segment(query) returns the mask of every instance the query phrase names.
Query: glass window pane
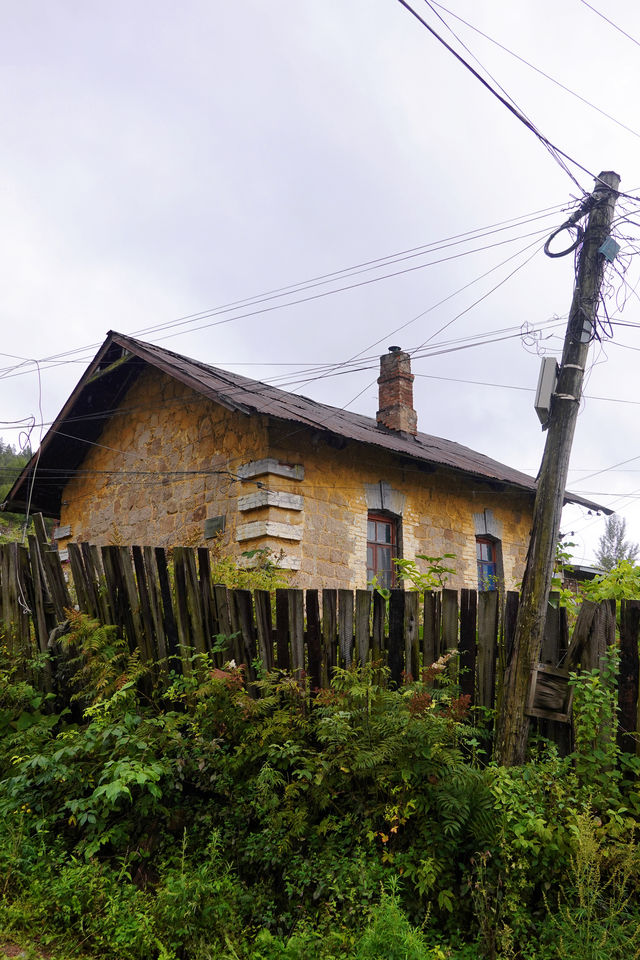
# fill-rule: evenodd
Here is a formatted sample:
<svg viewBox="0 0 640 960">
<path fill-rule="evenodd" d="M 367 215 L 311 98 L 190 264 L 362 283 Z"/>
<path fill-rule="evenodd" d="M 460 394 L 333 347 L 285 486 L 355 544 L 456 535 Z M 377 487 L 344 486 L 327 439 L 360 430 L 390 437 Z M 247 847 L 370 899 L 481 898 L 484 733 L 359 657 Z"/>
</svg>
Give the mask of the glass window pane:
<svg viewBox="0 0 640 960">
<path fill-rule="evenodd" d="M 367 524 L 367 539 L 370 541 L 374 541 L 376 538 L 376 525 L 375 521 L 369 520 Z"/>
<path fill-rule="evenodd" d="M 391 561 L 392 557 L 391 549 L 388 547 L 378 547 L 378 568 L 382 570 L 392 570 L 392 565 Z"/>
</svg>

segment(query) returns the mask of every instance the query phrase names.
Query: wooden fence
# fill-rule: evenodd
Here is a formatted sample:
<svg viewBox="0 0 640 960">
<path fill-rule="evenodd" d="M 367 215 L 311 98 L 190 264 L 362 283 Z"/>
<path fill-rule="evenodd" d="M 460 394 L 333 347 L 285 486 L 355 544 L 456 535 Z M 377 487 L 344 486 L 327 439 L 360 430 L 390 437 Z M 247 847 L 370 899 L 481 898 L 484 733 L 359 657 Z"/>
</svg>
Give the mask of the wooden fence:
<svg viewBox="0 0 640 960">
<path fill-rule="evenodd" d="M 69 565 L 64 569 L 56 549 L 48 543 L 43 520 L 35 517 L 36 535 L 29 537 L 28 547 L 13 543 L 0 545 L 0 624 L 5 642 L 14 658 L 28 660 L 36 651 L 47 652 L 65 628 L 69 609 L 76 608 L 102 623 L 116 625 L 143 660 L 154 663 L 172 658 L 173 667 L 189 672 L 194 654 L 212 652 L 220 635 L 230 638 L 226 651 L 214 655 L 220 666 L 227 659 L 246 666 L 249 679 L 255 678 L 255 661 L 307 677 L 312 689 L 328 686 L 333 667 L 376 660 L 387 664 L 393 684 L 414 677 L 452 649 L 460 651 L 460 689 L 477 706 L 493 708 L 501 674 L 511 652 L 519 600 L 518 593 L 468 590 L 432 592 L 392 591 L 388 601 L 374 591 L 284 589 L 275 591 L 275 603 L 269 591 L 232 589 L 212 582 L 210 551 L 206 548 L 161 548 L 69 544 Z M 584 603 L 570 643 L 565 610 L 549 607 L 541 660 L 548 670 L 533 687 L 529 713 L 540 718 L 545 733 L 561 740 L 556 721 L 566 719 L 567 703 L 553 689 L 553 671 L 565 680 L 569 667 L 597 667 L 607 645 L 615 641 L 615 606 Z M 623 602 L 620 617 L 621 676 L 620 681 L 621 737 L 626 749 L 634 749 L 638 694 L 638 636 L 640 629 L 640 602 Z M 45 682 L 56 683 L 50 666 Z"/>
</svg>

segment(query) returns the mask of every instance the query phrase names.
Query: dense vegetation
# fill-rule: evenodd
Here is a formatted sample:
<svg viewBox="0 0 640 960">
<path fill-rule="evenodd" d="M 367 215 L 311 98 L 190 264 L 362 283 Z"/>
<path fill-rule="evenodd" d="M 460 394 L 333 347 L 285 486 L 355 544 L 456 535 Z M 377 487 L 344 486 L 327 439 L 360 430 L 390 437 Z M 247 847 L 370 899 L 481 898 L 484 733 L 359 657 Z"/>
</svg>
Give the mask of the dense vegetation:
<svg viewBox="0 0 640 960">
<path fill-rule="evenodd" d="M 577 750 L 564 760 L 540 742 L 527 766 L 510 770 L 493 767 L 486 756 L 486 733 L 450 680 L 455 661 L 438 663 L 418 682 L 397 691 L 388 689 L 383 670 L 336 671 L 332 689 L 313 698 L 287 675 L 263 676 L 256 691 L 245 691 L 240 669 L 196 658 L 188 677 L 166 669 L 153 678 L 110 629 L 76 615 L 66 654 L 72 709 L 40 693 L 6 661 L 0 673 L 0 930 L 17 941 L 38 931 L 60 958 L 83 953 L 104 958 L 159 960 L 290 960 L 344 958 L 351 960 L 497 960 L 588 960 L 638 957 L 640 859 L 635 845 L 640 813 L 635 761 L 623 762 L 611 733 L 613 716 L 611 674 L 575 678 Z"/>
<path fill-rule="evenodd" d="M 31 452 L 28 447 L 22 452 L 17 452 L 12 445 L 0 439 L 0 504 L 3 503 L 16 478 L 31 457 Z M 6 542 L 22 538 L 24 519 L 21 515 L 0 512 L 0 542 Z"/>
</svg>

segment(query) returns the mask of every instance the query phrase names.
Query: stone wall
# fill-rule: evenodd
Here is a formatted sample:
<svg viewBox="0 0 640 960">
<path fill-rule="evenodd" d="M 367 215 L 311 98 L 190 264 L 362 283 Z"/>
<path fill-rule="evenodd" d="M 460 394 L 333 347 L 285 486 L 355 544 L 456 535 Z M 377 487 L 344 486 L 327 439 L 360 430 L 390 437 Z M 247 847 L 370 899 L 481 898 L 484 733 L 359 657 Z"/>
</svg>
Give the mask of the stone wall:
<svg viewBox="0 0 640 960">
<path fill-rule="evenodd" d="M 115 416 L 107 423 L 96 445 L 90 447 L 76 477 L 69 482 L 62 495 L 60 526 L 70 528 L 70 536 L 58 542 L 63 549 L 68 539 L 103 544 L 204 545 L 205 519 L 223 516 L 225 528 L 220 542 L 235 553 L 240 481 L 234 472 L 241 464 L 263 454 L 266 443 L 265 419 L 227 411 L 158 371 L 144 371 L 129 391 Z"/>
<path fill-rule="evenodd" d="M 301 538 L 294 552 L 299 559 L 300 583 L 309 586 L 361 588 L 366 587 L 367 512 L 383 510 L 399 517 L 403 556 L 456 554 L 450 564 L 457 572 L 450 582 L 451 587 L 477 587 L 476 536 L 486 532 L 501 541 L 504 582 L 509 589 L 522 579 L 530 533 L 533 504 L 533 495 L 506 488 L 495 490 L 488 483 L 443 469 L 435 469 L 408 461 L 403 463 L 386 451 L 338 439 L 328 442 L 323 435 L 273 425 L 270 430 L 270 455 L 276 460 L 298 464 L 305 469 L 303 481 L 284 481 L 281 489 L 293 490 L 304 498 L 304 511 L 291 521 L 302 525 Z"/>
<path fill-rule="evenodd" d="M 475 536 L 486 531 L 501 541 L 505 583 L 509 588 L 522 578 L 530 530 L 533 496 L 506 488 L 494 489 L 487 483 L 445 470 L 402 460 L 386 451 L 287 424 L 227 411 L 159 372 L 144 371 L 136 381 L 63 494 L 61 513 L 61 549 L 71 539 L 103 544 L 202 545 L 214 542 L 205 537 L 206 522 L 220 517 L 225 529 L 217 541 L 225 552 L 250 565 L 241 554 L 262 547 L 272 548 L 299 587 L 366 587 L 367 512 L 384 510 L 399 518 L 403 556 L 456 554 L 451 587 L 477 586 Z"/>
</svg>

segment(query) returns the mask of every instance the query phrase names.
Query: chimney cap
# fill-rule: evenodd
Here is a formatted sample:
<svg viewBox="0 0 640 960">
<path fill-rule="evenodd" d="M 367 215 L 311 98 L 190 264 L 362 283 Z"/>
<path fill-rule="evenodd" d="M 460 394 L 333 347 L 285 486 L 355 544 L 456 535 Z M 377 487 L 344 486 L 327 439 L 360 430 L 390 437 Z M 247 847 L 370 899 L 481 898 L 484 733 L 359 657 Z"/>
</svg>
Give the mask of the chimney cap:
<svg viewBox="0 0 640 960">
<path fill-rule="evenodd" d="M 402 348 L 399 346 L 393 345 L 388 347 L 388 351 L 391 353 L 396 353 L 401 352 Z"/>
</svg>

